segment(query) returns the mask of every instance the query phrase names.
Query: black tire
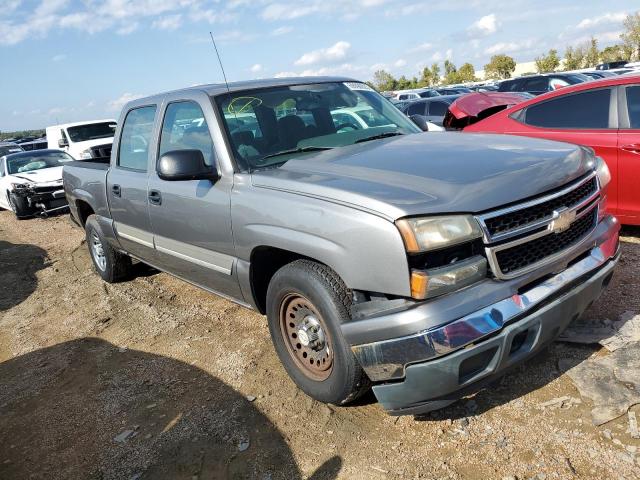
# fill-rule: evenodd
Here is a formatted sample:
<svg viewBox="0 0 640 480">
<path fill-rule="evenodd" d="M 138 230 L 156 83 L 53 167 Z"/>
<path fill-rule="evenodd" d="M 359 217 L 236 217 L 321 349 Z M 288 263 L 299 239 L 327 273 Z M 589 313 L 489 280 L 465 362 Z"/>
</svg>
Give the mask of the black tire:
<svg viewBox="0 0 640 480">
<path fill-rule="evenodd" d="M 112 248 L 102 234 L 100 227 L 94 215 L 90 215 L 87 219 L 85 225 L 86 239 L 90 255 L 95 269 L 99 276 L 105 281 L 109 283 L 115 283 L 127 279 L 131 273 L 132 263 L 130 257 L 119 252 Z M 98 255 L 101 248 L 102 255 Z M 100 243 L 99 247 L 96 243 Z"/>
<path fill-rule="evenodd" d="M 36 209 L 30 206 L 26 198 L 12 194 L 9 194 L 9 201 L 13 211 L 16 216 L 20 220 L 25 219 L 31 217 L 36 213 Z"/>
<path fill-rule="evenodd" d="M 288 374 L 300 389 L 313 398 L 325 403 L 343 405 L 353 401 L 365 393 L 370 388 L 370 381 L 353 354 L 341 331 L 340 323 L 350 318 L 351 293 L 342 280 L 333 270 L 324 265 L 308 260 L 297 260 L 283 267 L 275 273 L 268 286 L 266 306 L 270 333 L 277 353 Z M 300 350 L 296 350 L 287 341 L 286 327 L 281 327 L 283 307 L 287 300 L 292 297 L 308 299 L 319 316 L 327 333 L 328 345 L 333 354 L 331 370 L 321 379 L 309 378 L 308 368 L 301 367 Z M 289 321 L 285 313 L 285 324 Z"/>
</svg>

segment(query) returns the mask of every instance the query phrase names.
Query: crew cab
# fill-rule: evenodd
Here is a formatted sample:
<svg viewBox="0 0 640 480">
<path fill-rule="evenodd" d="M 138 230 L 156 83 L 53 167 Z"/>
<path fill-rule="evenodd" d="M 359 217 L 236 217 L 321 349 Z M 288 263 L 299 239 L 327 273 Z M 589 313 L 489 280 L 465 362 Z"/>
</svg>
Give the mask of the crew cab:
<svg viewBox="0 0 640 480">
<path fill-rule="evenodd" d="M 119 119 L 110 163 L 75 162 L 63 168 L 64 186 L 74 220 L 84 228 L 95 271 L 108 283 L 128 278 L 132 257 L 266 315 L 275 350 L 293 381 L 306 393 L 321 402 L 348 404 L 371 387 L 381 404 L 391 414 L 413 414 L 441 408 L 526 360 L 558 335 L 598 297 L 611 278 L 618 258 L 618 222 L 604 211 L 610 175 L 606 166 L 590 149 L 557 142 L 496 135 L 425 134 L 386 99 L 361 82 L 339 76 L 266 80 L 194 87 L 135 100 L 125 106 Z M 356 129 L 343 129 L 330 112 L 367 107 L 384 120 Z"/>
</svg>

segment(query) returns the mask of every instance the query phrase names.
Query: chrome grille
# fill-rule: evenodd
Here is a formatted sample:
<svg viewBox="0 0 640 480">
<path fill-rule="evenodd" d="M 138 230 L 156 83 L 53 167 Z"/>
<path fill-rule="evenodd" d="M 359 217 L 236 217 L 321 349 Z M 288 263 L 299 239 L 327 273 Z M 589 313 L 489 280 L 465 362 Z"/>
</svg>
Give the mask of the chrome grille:
<svg viewBox="0 0 640 480">
<path fill-rule="evenodd" d="M 483 230 L 486 254 L 493 273 L 497 278 L 506 279 L 516 277 L 557 259 L 564 253 L 577 247 L 597 226 L 600 191 L 596 174 L 592 173 L 556 192 L 510 207 L 478 216 L 477 218 Z"/>
<path fill-rule="evenodd" d="M 487 230 L 492 237 L 516 229 L 531 225 L 552 217 L 554 210 L 562 208 L 571 208 L 590 198 L 598 190 L 596 177 L 592 177 L 587 181 L 581 184 L 576 188 L 559 196 L 527 208 L 506 213 L 502 215 L 487 219 L 485 222 Z"/>
</svg>

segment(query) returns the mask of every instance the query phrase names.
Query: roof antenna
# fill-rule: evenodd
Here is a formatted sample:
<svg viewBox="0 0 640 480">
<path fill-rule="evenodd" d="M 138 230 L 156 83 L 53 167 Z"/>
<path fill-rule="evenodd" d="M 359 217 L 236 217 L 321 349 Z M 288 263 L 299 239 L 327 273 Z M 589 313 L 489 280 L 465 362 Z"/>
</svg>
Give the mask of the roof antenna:
<svg viewBox="0 0 640 480">
<path fill-rule="evenodd" d="M 223 75 L 223 76 L 228 93 L 231 94 L 230 88 L 227 79 L 226 75 L 216 43 L 213 36 L 212 32 L 210 30 L 210 36 L 217 56 Z"/>
</svg>

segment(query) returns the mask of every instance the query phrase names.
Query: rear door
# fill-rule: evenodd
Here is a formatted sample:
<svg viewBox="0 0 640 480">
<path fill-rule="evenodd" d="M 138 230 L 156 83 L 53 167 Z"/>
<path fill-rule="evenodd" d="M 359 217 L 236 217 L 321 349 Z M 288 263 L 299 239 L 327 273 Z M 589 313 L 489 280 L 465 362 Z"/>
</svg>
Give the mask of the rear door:
<svg viewBox="0 0 640 480">
<path fill-rule="evenodd" d="M 619 176 L 619 203 L 618 214 L 623 223 L 634 224 L 640 224 L 640 84 L 620 87 L 620 129 L 618 134 Z"/>
<path fill-rule="evenodd" d="M 155 150 L 153 143 L 157 105 L 146 105 L 133 108 L 126 113 L 120 136 L 115 145 L 117 154 L 107 177 L 107 193 L 111 215 L 121 246 L 128 252 L 153 264 L 154 259 L 154 247 L 148 208 L 147 190 L 149 157 Z"/>
<path fill-rule="evenodd" d="M 149 177 L 149 197 L 151 201 L 149 209 L 159 267 L 187 280 L 220 294 L 236 298 L 242 298 L 235 272 L 236 259 L 231 227 L 230 196 L 233 183 L 233 175 L 223 174 L 217 181 L 203 180 L 168 181 L 159 178 L 155 166 L 159 158 L 165 153 L 176 150 L 195 149 L 202 151 L 206 164 L 220 172 L 216 161 L 217 157 L 212 139 L 217 127 L 217 121 L 212 111 L 210 98 L 202 92 L 183 92 L 167 98 L 163 111 L 158 152 L 154 159 L 154 167 Z"/>
<path fill-rule="evenodd" d="M 596 154 L 604 159 L 611 170 L 612 178 L 608 191 L 608 207 L 610 212 L 617 213 L 618 205 L 619 176 L 618 161 L 618 145 L 617 90 L 605 86 L 605 88 L 582 91 L 556 97 L 530 105 L 525 109 L 512 116 L 515 121 L 509 123 L 504 133 L 523 135 L 585 145 L 593 148 Z"/>
</svg>

